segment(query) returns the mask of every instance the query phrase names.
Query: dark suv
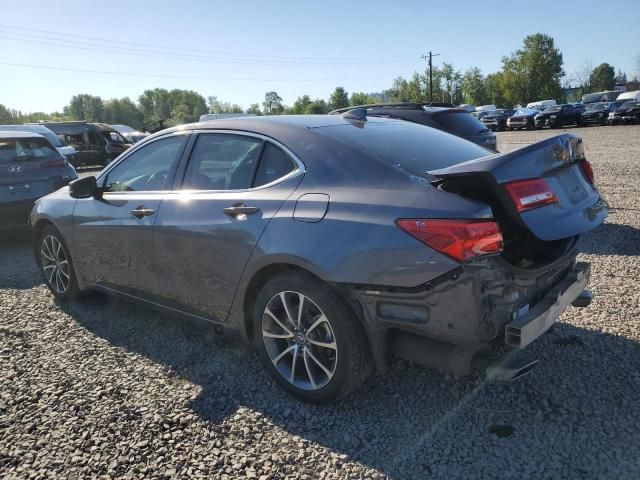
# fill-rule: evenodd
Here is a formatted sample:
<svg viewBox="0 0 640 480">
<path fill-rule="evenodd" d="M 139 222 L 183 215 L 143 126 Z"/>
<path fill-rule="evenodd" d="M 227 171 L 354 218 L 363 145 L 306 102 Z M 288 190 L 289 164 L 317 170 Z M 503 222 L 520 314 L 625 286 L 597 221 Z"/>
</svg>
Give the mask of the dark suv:
<svg viewBox="0 0 640 480">
<path fill-rule="evenodd" d="M 390 103 L 366 105 L 345 108 L 332 111 L 328 114 L 338 114 L 358 108 L 365 108 L 367 117 L 381 117 L 405 120 L 435 128 L 465 139 L 483 147 L 496 151 L 496 136 L 477 119 L 464 109 L 454 108 L 451 104 L 435 103 L 417 103 L 403 102 L 401 103 Z"/>
<path fill-rule="evenodd" d="M 77 154 L 73 162 L 74 166 L 87 165 L 107 165 L 132 145 L 122 135 L 109 125 L 101 123 L 89 123 L 82 121 L 71 121 L 69 122 L 43 122 L 43 124 L 76 149 Z"/>
<path fill-rule="evenodd" d="M 552 128 L 556 128 L 568 125 L 582 126 L 582 114 L 585 110 L 583 105 L 571 104 L 562 104 L 548 107 L 542 112 L 535 116 L 535 124 L 536 128 L 541 128 L 548 126 Z"/>
</svg>

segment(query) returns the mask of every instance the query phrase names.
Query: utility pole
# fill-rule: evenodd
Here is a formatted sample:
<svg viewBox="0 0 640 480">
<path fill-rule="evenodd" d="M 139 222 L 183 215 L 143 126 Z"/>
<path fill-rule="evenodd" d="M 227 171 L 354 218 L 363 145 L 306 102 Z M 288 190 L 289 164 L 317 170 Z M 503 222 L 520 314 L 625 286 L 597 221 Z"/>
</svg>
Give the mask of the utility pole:
<svg viewBox="0 0 640 480">
<path fill-rule="evenodd" d="M 431 50 L 428 53 L 428 58 L 426 55 L 422 55 L 421 58 L 426 60 L 427 58 L 428 60 L 429 74 L 429 94 L 430 102 L 433 102 L 433 89 L 432 68 L 432 57 L 434 56 L 438 56 L 441 54 L 433 54 Z"/>
</svg>

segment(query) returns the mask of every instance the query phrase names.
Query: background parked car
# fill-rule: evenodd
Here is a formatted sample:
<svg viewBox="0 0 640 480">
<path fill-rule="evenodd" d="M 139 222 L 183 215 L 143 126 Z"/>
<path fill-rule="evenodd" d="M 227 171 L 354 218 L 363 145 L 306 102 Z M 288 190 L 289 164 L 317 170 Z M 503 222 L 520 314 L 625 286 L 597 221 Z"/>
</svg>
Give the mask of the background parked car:
<svg viewBox="0 0 640 480">
<path fill-rule="evenodd" d="M 498 109 L 493 111 L 488 112 L 485 116 L 482 117 L 481 121 L 485 126 L 493 131 L 504 131 L 506 128 L 508 118 L 514 114 L 514 109 Z"/>
<path fill-rule="evenodd" d="M 338 109 L 329 113 L 334 115 L 358 108 L 366 109 L 366 116 L 393 118 L 409 121 L 438 129 L 465 139 L 496 152 L 496 136 L 478 120 L 465 110 L 458 108 L 451 108 L 450 104 L 430 104 L 403 102 L 399 103 L 393 103 L 366 105 Z M 449 105 L 448 107 L 434 105 Z"/>
<path fill-rule="evenodd" d="M 127 141 L 133 144 L 143 139 L 150 135 L 148 132 L 144 132 L 138 131 L 131 127 L 127 125 L 116 124 L 118 125 L 111 125 L 114 129 L 120 133 Z"/>
<path fill-rule="evenodd" d="M 64 186 L 77 177 L 75 170 L 45 137 L 37 133 L 24 131 L 0 131 L 0 230 L 28 225 L 29 214 L 35 201 L 39 198 Z"/>
<path fill-rule="evenodd" d="M 635 90 L 637 91 L 631 91 L 622 93 L 615 99 L 618 101 L 624 102 L 633 101 L 640 101 L 640 90 Z"/>
<path fill-rule="evenodd" d="M 540 111 L 540 112 L 547 108 L 552 106 L 556 106 L 557 104 L 556 100 L 550 99 L 548 100 L 542 100 L 528 103 L 526 107 L 526 108 Z"/>
<path fill-rule="evenodd" d="M 81 121 L 74 121 L 70 122 L 43 122 L 42 124 L 64 139 L 78 151 L 74 161 L 74 166 L 87 165 L 98 165 L 105 166 L 132 145 L 122 135 L 109 125 L 100 123 L 89 123 Z"/>
<path fill-rule="evenodd" d="M 609 116 L 609 122 L 611 125 L 622 124 L 636 123 L 640 123 L 640 101 L 631 101 L 624 103 L 615 109 L 613 113 L 613 117 Z"/>
<path fill-rule="evenodd" d="M 527 108 L 518 108 L 514 113 L 514 114 L 507 119 L 507 129 L 512 130 L 525 129 L 529 130 L 535 128 L 535 116 L 541 112 L 538 110 Z"/>
<path fill-rule="evenodd" d="M 606 125 L 608 121 L 609 113 L 615 110 L 617 102 L 598 102 L 585 105 L 585 111 L 581 113 L 582 119 L 581 121 L 583 125 Z"/>
<path fill-rule="evenodd" d="M 561 104 L 563 105 L 550 106 L 535 116 L 535 124 L 536 128 L 542 128 L 546 126 L 553 128 L 557 128 L 567 125 L 581 125 L 581 115 L 584 107 L 571 104 Z"/>
<path fill-rule="evenodd" d="M 26 124 L 22 125 L 0 125 L 0 131 L 24 131 L 37 133 L 45 137 L 68 162 L 72 164 L 75 160 L 76 150 L 59 137 L 51 130 L 43 125 L 39 124 Z"/>
<path fill-rule="evenodd" d="M 609 102 L 617 100 L 621 94 L 623 94 L 622 90 L 605 90 L 607 91 L 595 92 L 583 95 L 581 100 L 582 104 L 586 104 L 602 102 Z"/>
</svg>

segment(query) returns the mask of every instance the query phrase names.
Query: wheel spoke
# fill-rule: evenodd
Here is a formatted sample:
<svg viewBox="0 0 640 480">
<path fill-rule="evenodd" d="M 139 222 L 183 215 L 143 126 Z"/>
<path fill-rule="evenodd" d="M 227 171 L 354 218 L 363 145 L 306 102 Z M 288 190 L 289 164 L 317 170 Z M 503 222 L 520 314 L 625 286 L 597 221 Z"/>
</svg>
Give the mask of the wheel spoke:
<svg viewBox="0 0 640 480">
<path fill-rule="evenodd" d="M 263 328 L 262 334 L 263 332 L 263 337 L 282 339 L 292 338 L 293 336 L 292 334 L 288 333 L 283 334 L 279 334 L 273 333 L 266 331 Z"/>
<path fill-rule="evenodd" d="M 271 317 L 288 335 L 288 337 L 282 337 L 284 338 L 293 337 L 293 332 L 288 328 L 275 316 L 268 307 L 265 309 L 265 313 Z"/>
<path fill-rule="evenodd" d="M 41 250 L 41 254 L 44 258 L 48 260 L 48 261 L 55 262 L 55 259 L 52 257 L 46 252 L 45 251 L 43 247 Z"/>
<path fill-rule="evenodd" d="M 319 325 L 327 321 L 326 316 L 325 318 L 324 314 L 321 314 L 318 318 L 312 325 L 312 326 L 308 328 L 306 332 L 308 334 L 307 335 L 312 331 Z"/>
<path fill-rule="evenodd" d="M 53 288 L 53 278 L 56 272 L 57 268 L 57 267 L 55 264 L 54 267 L 49 275 L 48 280 L 49 286 L 50 284 Z"/>
<path fill-rule="evenodd" d="M 316 346 L 329 349 L 336 350 L 337 348 L 335 341 L 327 342 L 323 342 L 311 339 L 312 338 L 307 338 L 307 342 Z"/>
<path fill-rule="evenodd" d="M 56 247 L 55 247 L 56 249 L 55 254 L 57 259 L 59 260 L 63 257 L 60 256 L 61 244 L 55 237 L 52 237 L 52 244 L 54 240 L 55 241 Z"/>
<path fill-rule="evenodd" d="M 49 259 L 50 257 L 54 262 L 55 260 L 55 256 L 50 245 L 51 241 L 50 238 L 52 237 L 47 237 L 43 243 L 49 255 Z"/>
<path fill-rule="evenodd" d="M 313 388 L 316 389 L 317 385 L 314 379 L 309 365 L 307 349 L 303 349 L 303 356 L 306 372 L 310 382 Z"/>
<path fill-rule="evenodd" d="M 286 297 L 285 292 L 281 292 L 280 294 L 280 298 L 285 311 L 287 316 L 288 321 L 290 322 L 294 329 L 296 328 L 296 324 L 289 310 L 289 308 L 286 301 Z"/>
<path fill-rule="evenodd" d="M 45 265 L 43 266 L 43 270 L 45 270 L 45 272 L 49 269 L 55 269 L 56 267 L 56 265 L 54 264 L 48 264 L 50 265 Z"/>
<path fill-rule="evenodd" d="M 294 344 L 284 350 L 276 357 L 272 359 L 273 364 L 277 366 L 279 362 L 283 357 L 294 349 L 298 346 Z"/>
<path fill-rule="evenodd" d="M 332 377 L 332 374 L 315 356 L 307 347 L 305 350 L 308 355 L 324 372 L 329 379 Z"/>
<path fill-rule="evenodd" d="M 295 349 L 293 353 L 293 356 L 291 370 L 289 378 L 289 382 L 291 383 L 295 383 L 295 372 L 296 364 L 298 356 L 298 345 L 295 345 Z"/>
<path fill-rule="evenodd" d="M 297 329 L 300 330 L 301 328 L 301 322 L 303 310 L 305 296 L 300 293 L 298 293 L 299 301 L 298 311 L 297 320 Z"/>
</svg>

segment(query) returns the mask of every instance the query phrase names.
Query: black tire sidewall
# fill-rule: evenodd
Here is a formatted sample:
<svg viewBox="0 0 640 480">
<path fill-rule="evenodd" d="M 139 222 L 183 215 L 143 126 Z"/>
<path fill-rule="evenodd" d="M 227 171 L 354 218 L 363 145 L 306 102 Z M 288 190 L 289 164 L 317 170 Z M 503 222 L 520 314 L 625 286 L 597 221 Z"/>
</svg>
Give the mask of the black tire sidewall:
<svg viewBox="0 0 640 480">
<path fill-rule="evenodd" d="M 313 276 L 297 273 L 281 274 L 270 279 L 264 286 L 256 298 L 253 327 L 255 346 L 261 359 L 277 383 L 286 391 L 296 397 L 308 402 L 322 403 L 342 397 L 351 382 L 350 376 L 354 373 L 349 370 L 354 360 L 353 356 L 358 348 L 363 348 L 363 345 L 353 345 L 350 329 L 357 327 L 349 322 L 357 322 L 350 309 L 340 297 L 327 286 Z M 273 296 L 280 292 L 289 290 L 302 293 L 313 301 L 323 312 L 327 318 L 333 331 L 338 350 L 336 370 L 333 377 L 328 384 L 318 390 L 308 391 L 296 387 L 283 378 L 272 363 L 268 355 L 263 341 L 261 324 L 264 309 Z M 357 341 L 364 342 L 364 335 L 360 335 Z"/>
<path fill-rule="evenodd" d="M 47 287 L 55 297 L 61 300 L 70 300 L 78 297 L 80 291 L 78 286 L 72 259 L 64 238 L 54 226 L 48 225 L 38 234 L 36 253 L 37 263 L 42 276 Z M 70 281 L 68 289 L 62 294 L 56 291 L 50 286 L 43 269 L 40 255 L 40 251 L 44 238 L 49 235 L 54 236 L 61 244 L 67 259 L 69 266 Z"/>
</svg>

